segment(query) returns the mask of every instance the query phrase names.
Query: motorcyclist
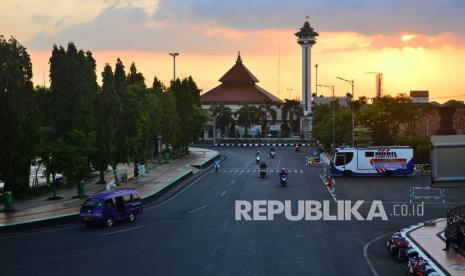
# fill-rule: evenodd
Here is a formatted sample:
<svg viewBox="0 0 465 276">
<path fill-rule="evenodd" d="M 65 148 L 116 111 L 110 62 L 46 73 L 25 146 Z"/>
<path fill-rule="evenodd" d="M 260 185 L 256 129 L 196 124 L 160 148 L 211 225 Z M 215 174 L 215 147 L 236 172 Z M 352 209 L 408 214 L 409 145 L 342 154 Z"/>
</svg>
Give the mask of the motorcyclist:
<svg viewBox="0 0 465 276">
<path fill-rule="evenodd" d="M 220 167 L 220 161 L 219 157 L 217 157 L 214 162 L 215 168 L 215 169 L 219 171 Z"/>
<path fill-rule="evenodd" d="M 275 149 L 274 148 L 270 148 L 270 156 L 271 156 L 275 153 Z"/>
<path fill-rule="evenodd" d="M 296 144 L 295 147 L 295 152 L 299 152 L 300 150 L 300 144 Z"/>
<path fill-rule="evenodd" d="M 259 157 L 260 155 L 260 151 L 257 150 L 256 153 L 256 157 Z"/>
<path fill-rule="evenodd" d="M 265 162 L 262 162 L 260 165 L 260 170 L 263 169 L 265 169 L 266 171 L 267 167 L 267 166 Z"/>
<path fill-rule="evenodd" d="M 285 168 L 281 168 L 280 173 L 279 172 L 280 177 L 286 176 L 287 178 L 288 173 L 286 169 Z"/>
</svg>

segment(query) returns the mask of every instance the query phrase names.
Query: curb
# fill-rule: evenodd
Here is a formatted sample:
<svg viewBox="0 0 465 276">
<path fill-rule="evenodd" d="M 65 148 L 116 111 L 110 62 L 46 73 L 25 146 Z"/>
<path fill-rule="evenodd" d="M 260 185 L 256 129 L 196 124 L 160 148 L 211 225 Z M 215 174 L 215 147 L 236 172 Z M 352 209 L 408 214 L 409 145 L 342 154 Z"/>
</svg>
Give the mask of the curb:
<svg viewBox="0 0 465 276">
<path fill-rule="evenodd" d="M 11 232 L 17 230 L 25 230 L 33 228 L 38 228 L 46 226 L 68 223 L 76 220 L 79 216 L 79 212 L 74 212 L 70 213 L 46 218 L 35 219 L 23 222 L 19 222 L 8 224 L 0 225 L 0 233 L 6 233 Z M 172 187 L 176 184 L 194 175 L 192 170 L 188 171 L 187 169 L 184 174 L 178 176 L 172 179 L 166 183 L 161 187 L 155 190 L 149 194 L 141 198 L 143 204 L 149 203 L 165 193 Z M 213 162 L 213 160 L 220 154 L 217 154 L 204 163 L 194 167 L 201 169 L 203 169 Z"/>
<path fill-rule="evenodd" d="M 441 265 L 426 251 L 415 241 L 411 238 L 410 234 L 412 231 L 424 226 L 425 226 L 425 223 L 418 223 L 418 224 L 407 227 L 400 230 L 401 236 L 405 238 L 416 252 L 418 252 L 419 256 L 428 261 L 429 265 L 435 269 L 436 271 L 442 275 L 445 275 L 444 272 L 445 271 Z M 444 220 L 443 218 L 440 218 L 435 220 L 431 220 L 431 221 L 436 222 Z"/>
</svg>

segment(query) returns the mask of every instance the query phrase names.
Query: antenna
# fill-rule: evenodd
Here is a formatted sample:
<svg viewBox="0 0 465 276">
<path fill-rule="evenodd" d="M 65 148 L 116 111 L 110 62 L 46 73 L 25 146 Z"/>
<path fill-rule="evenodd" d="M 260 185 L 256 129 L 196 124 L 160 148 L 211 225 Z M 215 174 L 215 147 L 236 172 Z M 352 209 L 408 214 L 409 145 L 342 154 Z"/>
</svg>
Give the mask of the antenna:
<svg viewBox="0 0 465 276">
<path fill-rule="evenodd" d="M 280 45 L 278 45 L 278 78 L 277 82 L 278 88 L 277 86 L 278 94 L 278 98 L 280 94 Z"/>
</svg>

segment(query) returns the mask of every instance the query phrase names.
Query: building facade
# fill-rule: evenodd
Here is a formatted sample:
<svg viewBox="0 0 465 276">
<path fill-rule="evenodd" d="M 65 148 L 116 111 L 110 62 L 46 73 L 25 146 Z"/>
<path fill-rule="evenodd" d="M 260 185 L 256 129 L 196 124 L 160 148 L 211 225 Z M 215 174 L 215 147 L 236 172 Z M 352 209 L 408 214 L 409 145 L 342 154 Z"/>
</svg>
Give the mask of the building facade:
<svg viewBox="0 0 465 276">
<path fill-rule="evenodd" d="M 265 131 L 273 135 L 282 128 L 281 112 L 279 106 L 283 101 L 256 84 L 260 81 L 246 68 L 243 62 L 239 52 L 235 64 L 218 80 L 222 83 L 201 95 L 201 101 L 202 107 L 209 112 L 213 106 L 223 105 L 231 109 L 233 115 L 245 105 L 253 106 L 257 107 L 266 103 L 277 112 L 276 124 L 269 123 Z M 213 127 L 214 122 L 214 118 L 208 122 L 203 135 L 203 140 L 212 140 L 214 137 L 213 129 L 216 129 L 216 137 L 221 138 L 243 138 L 245 134 L 245 128 L 237 123 L 237 115 L 234 115 L 232 124 L 227 128 L 226 133 L 221 133 L 221 130 Z M 262 137 L 264 133 L 261 125 L 252 125 L 248 130 L 249 137 Z"/>
</svg>

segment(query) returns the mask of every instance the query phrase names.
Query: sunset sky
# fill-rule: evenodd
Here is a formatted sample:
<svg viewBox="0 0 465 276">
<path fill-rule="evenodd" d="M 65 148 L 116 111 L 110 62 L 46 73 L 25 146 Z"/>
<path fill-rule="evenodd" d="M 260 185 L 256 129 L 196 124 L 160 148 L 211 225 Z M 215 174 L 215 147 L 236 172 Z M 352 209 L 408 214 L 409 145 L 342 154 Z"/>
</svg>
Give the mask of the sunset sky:
<svg viewBox="0 0 465 276">
<path fill-rule="evenodd" d="M 103 65 L 108 62 L 114 67 L 117 56 L 122 59 L 127 68 L 133 60 L 146 78 L 146 83 L 150 86 L 155 75 L 167 85 L 172 77 L 172 59 L 167 52 L 180 52 L 177 62 L 177 76 L 182 77 L 191 75 L 204 92 L 216 86 L 220 77 L 233 65 L 239 49 L 245 64 L 260 81 L 259 85 L 281 98 L 288 98 L 288 87 L 293 89 L 292 99 L 301 92 L 301 50 L 294 35 L 303 24 L 307 14 L 311 25 L 320 35 L 312 50 L 313 86 L 314 91 L 314 64 L 318 63 L 318 84 L 335 84 L 337 95 L 343 95 L 351 89 L 348 84 L 336 79 L 336 75 L 355 80 L 355 96 L 373 97 L 375 92 L 375 77 L 364 73 L 371 71 L 383 72 L 385 94 L 407 93 L 411 90 L 430 90 L 430 99 L 441 102 L 454 98 L 465 100 L 465 1 L 401 0 L 375 0 L 371 1 L 341 0 L 289 0 L 285 1 L 261 0 L 216 1 L 212 0 L 182 0 L 177 1 L 151 0 L 64 0 L 60 1 L 32 0 L 0 0 L 0 33 L 7 37 L 14 36 L 27 48 L 32 58 L 35 84 L 43 84 L 45 70 L 45 82 L 48 87 L 48 61 L 53 43 L 66 45 L 70 41 L 74 41 L 78 48 L 92 51 L 98 63 L 97 73 L 100 81 Z M 280 53 L 280 78 L 278 95 L 278 53 Z M 318 87 L 318 93 L 329 94 L 329 90 Z"/>
</svg>

